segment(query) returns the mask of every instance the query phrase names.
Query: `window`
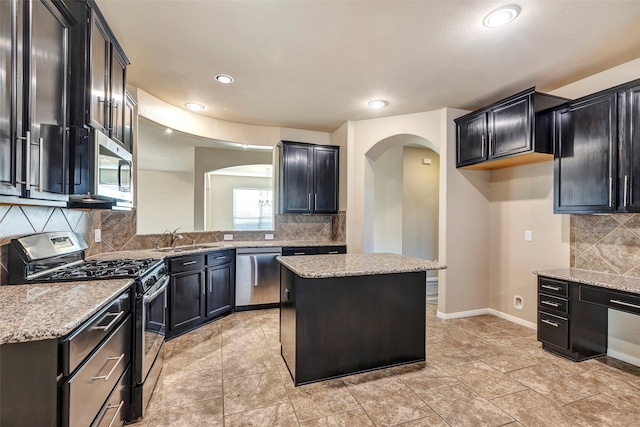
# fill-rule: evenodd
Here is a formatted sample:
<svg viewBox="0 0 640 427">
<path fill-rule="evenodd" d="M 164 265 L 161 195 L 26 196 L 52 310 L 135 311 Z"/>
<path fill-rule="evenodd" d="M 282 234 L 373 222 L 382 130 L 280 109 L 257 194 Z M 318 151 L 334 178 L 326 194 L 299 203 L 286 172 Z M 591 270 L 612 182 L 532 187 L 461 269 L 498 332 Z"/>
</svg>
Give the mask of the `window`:
<svg viewBox="0 0 640 427">
<path fill-rule="evenodd" d="M 272 190 L 268 189 L 242 188 L 233 188 L 233 225 L 235 230 L 269 230 L 273 229 L 273 207 Z"/>
</svg>

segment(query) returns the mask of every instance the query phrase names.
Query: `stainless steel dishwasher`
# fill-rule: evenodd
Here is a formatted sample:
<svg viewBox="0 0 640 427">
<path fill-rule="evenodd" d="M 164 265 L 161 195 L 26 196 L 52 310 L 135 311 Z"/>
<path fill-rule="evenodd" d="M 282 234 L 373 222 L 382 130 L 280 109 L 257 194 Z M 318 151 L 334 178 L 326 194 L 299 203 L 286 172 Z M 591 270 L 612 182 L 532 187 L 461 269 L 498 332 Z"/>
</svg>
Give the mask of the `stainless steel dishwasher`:
<svg viewBox="0 0 640 427">
<path fill-rule="evenodd" d="M 282 254 L 282 247 L 263 247 L 261 248 L 236 248 L 236 297 L 235 302 L 236 310 L 241 310 L 274 307 L 280 303 L 280 265 L 276 258 Z"/>
</svg>

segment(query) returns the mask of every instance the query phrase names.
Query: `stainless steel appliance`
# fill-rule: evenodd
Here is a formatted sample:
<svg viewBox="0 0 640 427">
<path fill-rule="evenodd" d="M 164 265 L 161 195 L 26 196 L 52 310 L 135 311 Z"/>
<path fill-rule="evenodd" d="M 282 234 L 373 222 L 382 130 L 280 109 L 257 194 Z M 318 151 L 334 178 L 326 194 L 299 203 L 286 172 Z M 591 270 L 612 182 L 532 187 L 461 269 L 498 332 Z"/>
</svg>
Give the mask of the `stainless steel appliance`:
<svg viewBox="0 0 640 427">
<path fill-rule="evenodd" d="M 236 310 L 275 307 L 280 303 L 280 265 L 275 258 L 282 254 L 282 247 L 266 247 L 264 248 L 237 248 L 236 253 Z"/>
<path fill-rule="evenodd" d="M 133 206 L 132 155 L 125 147 L 98 130 L 75 129 L 74 146 L 75 156 L 72 157 L 73 182 L 69 205 L 71 207 L 84 207 L 129 209 Z"/>
<path fill-rule="evenodd" d="M 9 271 L 8 284 L 16 284 L 125 278 L 134 279 L 133 357 L 132 391 L 130 420 L 143 416 L 150 397 L 160 375 L 162 367 L 162 347 L 165 339 L 167 292 L 169 278 L 164 262 L 159 259 L 136 259 L 84 260 L 84 253 L 87 247 L 81 236 L 72 232 L 47 232 L 10 240 L 8 261 Z"/>
</svg>

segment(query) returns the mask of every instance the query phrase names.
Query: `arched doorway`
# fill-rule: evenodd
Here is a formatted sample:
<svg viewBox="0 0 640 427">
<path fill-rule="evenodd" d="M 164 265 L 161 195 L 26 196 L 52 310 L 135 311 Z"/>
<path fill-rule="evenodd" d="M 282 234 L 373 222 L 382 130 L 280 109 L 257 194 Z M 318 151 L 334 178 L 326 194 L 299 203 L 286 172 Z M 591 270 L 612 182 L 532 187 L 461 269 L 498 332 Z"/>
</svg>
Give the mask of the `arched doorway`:
<svg viewBox="0 0 640 427">
<path fill-rule="evenodd" d="M 439 258 L 439 211 L 440 157 L 436 146 L 423 138 L 414 135 L 400 134 L 381 140 L 366 153 L 367 163 L 365 185 L 365 212 L 372 212 L 364 227 L 364 236 L 369 236 L 365 244 L 366 251 L 375 252 L 390 252 L 425 259 L 435 260 Z M 437 274 L 427 281 L 428 300 L 437 304 Z"/>
</svg>

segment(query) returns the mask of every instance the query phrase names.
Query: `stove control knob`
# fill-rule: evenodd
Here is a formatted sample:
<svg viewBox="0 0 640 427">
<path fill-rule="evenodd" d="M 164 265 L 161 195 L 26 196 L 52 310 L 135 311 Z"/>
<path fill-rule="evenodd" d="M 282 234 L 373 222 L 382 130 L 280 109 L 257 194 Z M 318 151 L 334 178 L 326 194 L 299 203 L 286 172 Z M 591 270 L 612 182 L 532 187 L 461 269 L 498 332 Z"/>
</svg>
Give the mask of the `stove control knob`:
<svg viewBox="0 0 640 427">
<path fill-rule="evenodd" d="M 152 286 L 153 286 L 154 282 L 155 282 L 154 278 L 150 278 L 145 281 L 145 286 L 148 288 Z"/>
<path fill-rule="evenodd" d="M 159 276 L 165 275 L 167 272 L 166 268 L 164 267 L 162 267 L 159 271 Z"/>
</svg>

